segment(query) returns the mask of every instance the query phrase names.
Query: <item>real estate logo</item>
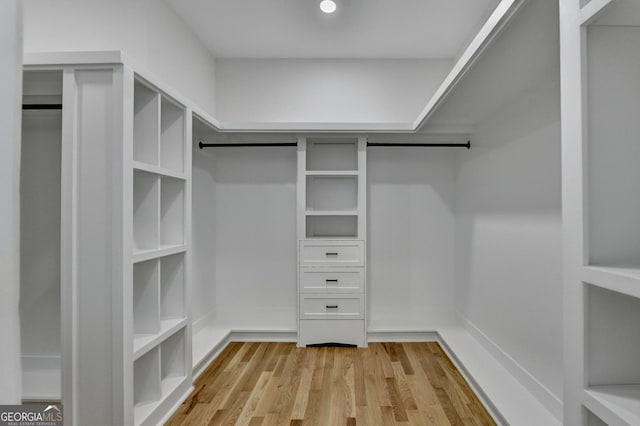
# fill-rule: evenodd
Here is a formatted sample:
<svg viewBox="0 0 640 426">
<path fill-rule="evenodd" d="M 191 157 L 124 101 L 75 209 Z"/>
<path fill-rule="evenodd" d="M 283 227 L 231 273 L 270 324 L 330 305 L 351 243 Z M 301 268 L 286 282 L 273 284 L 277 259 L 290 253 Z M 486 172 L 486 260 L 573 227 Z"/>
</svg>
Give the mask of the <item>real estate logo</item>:
<svg viewBox="0 0 640 426">
<path fill-rule="evenodd" d="M 25 404 L 21 405 L 0 405 L 0 426 L 63 426 L 63 416 L 62 405 L 58 404 Z"/>
</svg>

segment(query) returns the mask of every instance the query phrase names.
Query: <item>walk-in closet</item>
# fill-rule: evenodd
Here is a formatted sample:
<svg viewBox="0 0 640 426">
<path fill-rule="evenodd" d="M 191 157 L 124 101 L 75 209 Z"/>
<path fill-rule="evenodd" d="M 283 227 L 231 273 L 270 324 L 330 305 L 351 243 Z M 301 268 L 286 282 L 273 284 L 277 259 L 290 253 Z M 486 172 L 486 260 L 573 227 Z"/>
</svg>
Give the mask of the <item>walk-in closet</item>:
<svg viewBox="0 0 640 426">
<path fill-rule="evenodd" d="M 639 0 L 457 0 L 448 2 L 343 0 L 270 1 L 126 0 L 6 0 L 0 7 L 1 89 L 0 161 L 2 298 L 0 422 L 8 409 L 61 413 L 67 426 L 232 425 L 443 425 L 466 424 L 530 426 L 640 425 L 640 337 L 639 202 L 640 12 Z"/>
</svg>

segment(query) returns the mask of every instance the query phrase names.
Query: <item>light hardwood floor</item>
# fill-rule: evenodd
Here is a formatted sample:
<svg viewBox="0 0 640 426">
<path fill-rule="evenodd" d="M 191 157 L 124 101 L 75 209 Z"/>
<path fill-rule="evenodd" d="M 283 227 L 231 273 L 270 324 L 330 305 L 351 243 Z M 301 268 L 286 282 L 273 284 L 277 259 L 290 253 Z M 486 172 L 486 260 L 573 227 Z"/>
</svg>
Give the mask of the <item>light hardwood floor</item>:
<svg viewBox="0 0 640 426">
<path fill-rule="evenodd" d="M 230 343 L 195 383 L 195 391 L 179 408 L 167 424 L 172 425 L 350 425 L 495 425 L 495 423 L 454 366 L 437 343 L 370 343 L 367 349 L 325 347 L 319 348 L 297 348 L 294 343 L 235 343 Z"/>
</svg>

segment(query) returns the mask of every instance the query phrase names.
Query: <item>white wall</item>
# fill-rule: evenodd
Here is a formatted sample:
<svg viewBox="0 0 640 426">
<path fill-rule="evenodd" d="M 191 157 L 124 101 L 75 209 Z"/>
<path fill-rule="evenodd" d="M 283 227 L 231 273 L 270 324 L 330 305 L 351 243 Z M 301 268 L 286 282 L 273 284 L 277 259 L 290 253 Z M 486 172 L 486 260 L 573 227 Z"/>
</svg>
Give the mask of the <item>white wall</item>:
<svg viewBox="0 0 640 426">
<path fill-rule="evenodd" d="M 368 288 L 369 330 L 434 330 L 451 320 L 454 308 L 454 245 L 455 155 L 452 151 L 417 148 L 368 148 Z"/>
<path fill-rule="evenodd" d="M 280 148 L 224 148 L 208 149 L 214 159 L 215 199 L 215 211 L 211 212 L 215 220 L 216 290 L 216 314 L 219 321 L 236 329 L 274 329 L 295 331 L 296 324 L 296 148 L 284 147 Z"/>
<path fill-rule="evenodd" d="M 294 148 L 210 148 L 204 151 L 194 148 L 194 222 L 193 321 L 208 315 L 214 317 L 217 324 L 239 329 L 263 329 L 296 330 L 296 157 Z M 453 266 L 454 242 L 454 197 L 455 155 L 450 151 L 391 149 L 369 149 L 368 170 L 368 262 L 370 330 L 433 330 L 452 319 L 454 306 Z M 251 141 L 260 141 L 261 136 L 253 135 Z"/>
<path fill-rule="evenodd" d="M 451 60 L 383 60 L 311 59 L 217 59 L 216 64 L 216 93 L 217 119 L 227 123 L 256 122 L 406 122 L 415 120 L 425 103 L 438 87 L 451 66 Z"/>
<path fill-rule="evenodd" d="M 557 415 L 561 414 L 562 378 L 562 303 L 561 258 L 560 128 L 558 75 L 553 73 L 522 93 L 500 113 L 481 124 L 477 133 L 472 136 L 472 151 L 460 154 L 456 192 L 456 302 L 458 311 L 470 329 L 506 367 Z"/>
<path fill-rule="evenodd" d="M 25 112 L 23 119 L 21 186 L 21 273 L 20 301 L 22 348 L 23 355 L 54 355 L 59 357 L 61 349 L 60 298 L 60 238 L 61 216 L 61 151 L 62 115 L 59 111 L 43 112 Z"/>
<path fill-rule="evenodd" d="M 0 350 L 0 404 L 19 404 L 21 395 L 20 338 L 18 309 L 19 289 L 19 237 L 20 223 L 19 214 L 20 142 L 21 114 L 20 109 L 22 86 L 22 0 L 5 0 L 0 3 L 0 52 L 3 58 L 0 62 L 0 91 L 3 95 L 0 100 L 0 177 L 0 243 L 0 264 L 3 270 L 0 289 L 0 339 L 2 343 Z"/>
<path fill-rule="evenodd" d="M 147 69 L 209 113 L 215 113 L 214 92 L 215 59 L 199 40 L 163 0 L 59 0 L 54 2 L 47 0 L 25 0 L 25 41 L 24 48 L 26 52 L 116 50 L 122 50 Z"/>
</svg>

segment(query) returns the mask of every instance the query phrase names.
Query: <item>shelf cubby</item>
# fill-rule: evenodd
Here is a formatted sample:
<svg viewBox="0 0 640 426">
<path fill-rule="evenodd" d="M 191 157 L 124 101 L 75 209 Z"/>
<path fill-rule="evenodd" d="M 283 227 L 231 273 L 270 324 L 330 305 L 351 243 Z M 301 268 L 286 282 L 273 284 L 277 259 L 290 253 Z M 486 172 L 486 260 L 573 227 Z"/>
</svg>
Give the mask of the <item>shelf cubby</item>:
<svg viewBox="0 0 640 426">
<path fill-rule="evenodd" d="M 307 143 L 306 166 L 306 171 L 358 171 L 358 165 L 357 138 L 308 138 Z"/>
<path fill-rule="evenodd" d="M 587 337 L 587 382 L 589 387 L 599 386 L 640 385 L 640 334 L 637 327 L 640 322 L 640 299 L 592 285 L 586 285 L 587 295 L 586 323 Z"/>
<path fill-rule="evenodd" d="M 185 318 L 185 300 L 184 296 L 185 288 L 185 274 L 184 253 L 174 255 L 165 257 L 160 260 L 161 292 L 161 306 L 160 310 L 162 319 L 177 318 Z"/>
<path fill-rule="evenodd" d="M 160 163 L 160 167 L 181 173 L 184 171 L 185 147 L 184 133 L 185 129 L 185 112 L 183 108 L 178 106 L 170 100 L 163 96 L 161 102 L 161 112 Z"/>
<path fill-rule="evenodd" d="M 156 407 L 162 396 L 161 383 L 161 375 L 160 348 L 155 348 L 134 362 L 134 420 L 135 424 L 140 424 Z"/>
<path fill-rule="evenodd" d="M 326 177 L 306 176 L 307 185 L 306 190 L 306 203 L 307 211 L 338 211 L 343 210 L 352 211 L 357 209 L 358 195 L 357 177 Z"/>
<path fill-rule="evenodd" d="M 159 177 L 153 174 L 140 171 L 134 171 L 133 211 L 134 251 L 157 249 L 159 245 L 159 226 L 160 186 Z"/>
<path fill-rule="evenodd" d="M 133 153 L 133 160 L 153 165 L 159 165 L 159 147 L 160 125 L 160 96 L 158 93 L 139 81 L 135 81 L 134 88 Z"/>
<path fill-rule="evenodd" d="M 159 287 L 159 262 L 155 260 L 134 264 L 133 305 L 134 335 L 148 335 L 160 332 Z"/>
<path fill-rule="evenodd" d="M 640 89 L 637 72 L 640 67 L 640 27 L 616 26 L 616 22 L 610 21 L 612 14 L 618 10 L 617 6 L 607 10 L 605 16 L 599 17 L 595 24 L 587 27 L 586 48 L 586 90 L 588 94 L 587 111 L 587 133 L 586 146 L 588 154 L 585 166 L 587 181 L 587 241 L 589 265 L 598 266 L 640 268 L 640 228 L 637 223 L 640 212 L 640 144 L 635 136 L 640 133 L 640 123 L 637 112 L 640 108 Z M 625 19 L 633 14 L 619 15 Z"/>
<path fill-rule="evenodd" d="M 171 387 L 166 384 L 174 382 L 180 383 L 186 375 L 185 359 L 186 349 L 185 328 L 183 328 L 161 343 L 161 380 L 163 388 Z"/>
<path fill-rule="evenodd" d="M 160 237 L 160 242 L 161 246 L 172 246 L 184 244 L 185 214 L 185 181 L 163 176 L 161 178 L 161 203 L 160 220 L 161 224 Z"/>
<path fill-rule="evenodd" d="M 306 238 L 329 238 L 333 239 L 356 238 L 358 229 L 357 225 L 358 217 L 354 215 L 342 215 L 338 216 L 320 215 L 306 215 Z"/>
</svg>

